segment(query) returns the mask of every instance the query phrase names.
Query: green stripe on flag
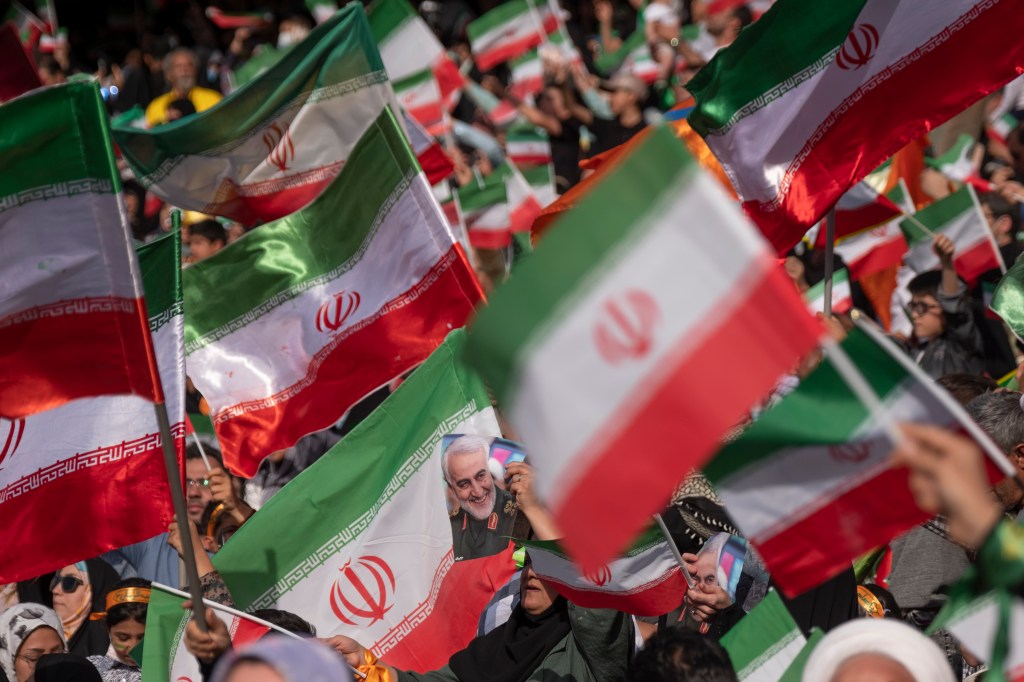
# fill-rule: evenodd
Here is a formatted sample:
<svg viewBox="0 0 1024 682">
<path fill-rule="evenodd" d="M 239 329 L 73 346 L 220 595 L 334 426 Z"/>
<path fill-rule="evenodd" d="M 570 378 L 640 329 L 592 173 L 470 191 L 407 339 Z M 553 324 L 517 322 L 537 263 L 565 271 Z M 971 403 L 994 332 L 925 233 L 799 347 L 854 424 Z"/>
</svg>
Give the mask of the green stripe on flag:
<svg viewBox="0 0 1024 682">
<path fill-rule="evenodd" d="M 823 631 L 818 628 L 813 628 L 803 648 L 779 680 L 779 682 L 802 682 L 803 672 L 810 657 L 816 647 L 825 636 Z"/>
<path fill-rule="evenodd" d="M 500 4 L 466 26 L 466 33 L 471 41 L 476 39 L 488 32 L 501 25 L 517 23 L 523 21 L 532 21 L 532 18 L 522 16 L 530 13 L 530 6 L 526 0 L 510 0 Z"/>
<path fill-rule="evenodd" d="M 688 119 L 693 129 L 704 137 L 713 131 L 718 132 L 805 82 L 810 75 L 826 68 L 833 60 L 832 53 L 843 43 L 867 0 L 836 0 L 826 3 L 815 0 L 788 0 L 775 4 L 756 22 L 743 31 L 734 43 L 720 52 L 688 82 L 687 87 L 698 103 Z"/>
<path fill-rule="evenodd" d="M 636 28 L 622 43 L 620 48 L 610 53 L 603 53 L 594 60 L 595 67 L 600 74 L 607 76 L 612 74 L 617 68 L 623 64 L 632 52 L 638 48 L 646 45 L 643 18 L 638 16 Z"/>
<path fill-rule="evenodd" d="M 664 535 L 656 527 L 651 527 L 638 537 L 628 551 L 619 555 L 616 559 L 623 558 L 632 558 L 666 542 Z M 544 541 L 540 540 L 522 540 L 517 542 L 526 548 L 535 547 L 556 555 L 565 560 L 571 562 L 572 560 L 565 552 L 557 540 Z"/>
<path fill-rule="evenodd" d="M 105 107 L 96 82 L 75 82 L 34 91 L 31 97 L 22 97 L 6 103 L 0 108 L 0 130 L 5 137 L 19 140 L 18 144 L 0 144 L 0 168 L 19 170 L 0 173 L 0 211 L 34 201 L 89 192 L 113 193 L 121 190 L 120 178 L 113 170 L 112 146 Z"/>
<path fill-rule="evenodd" d="M 504 181 L 504 175 L 496 168 L 484 181 L 482 186 L 474 182 L 457 189 L 461 210 L 466 213 L 480 210 L 490 206 L 503 203 L 507 201 L 506 187 Z"/>
<path fill-rule="evenodd" d="M 298 287 L 305 287 L 361 254 L 382 212 L 391 209 L 388 199 L 420 169 L 391 111 L 386 108 L 356 145 L 341 172 L 316 200 L 295 213 L 262 226 L 210 259 L 193 265 L 185 271 L 185 301 L 188 312 L 185 329 L 186 345 L 193 344 L 277 296 L 284 296 Z M 241 281 L 247 282 L 243 294 L 226 299 L 217 293 Z"/>
<path fill-rule="evenodd" d="M 781 450 L 793 447 L 847 443 L 849 437 L 869 416 L 867 408 L 854 396 L 831 363 L 825 360 L 809 376 L 802 380 L 798 388 L 772 407 L 704 467 L 704 473 L 716 485 L 750 467 L 759 465 Z M 907 373 L 898 361 L 860 330 L 853 329 L 841 345 L 855 365 L 862 369 L 865 379 L 882 400 L 907 378 Z"/>
<path fill-rule="evenodd" d="M 520 361 L 526 348 L 544 334 L 549 324 L 572 298 L 616 258 L 617 244 L 632 241 L 651 224 L 653 206 L 675 192 L 699 170 L 694 161 L 668 127 L 662 125 L 652 129 L 644 141 L 614 169 L 573 210 L 568 212 L 545 237 L 544 245 L 523 262 L 515 279 L 517 287 L 502 287 L 494 292 L 490 305 L 482 309 L 472 330 L 467 348 L 473 365 L 490 367 L 488 378 L 497 395 L 509 400 L 510 381 L 517 377 L 511 366 Z M 614 186 L 615 192 L 601 191 Z"/>
<path fill-rule="evenodd" d="M 232 538 L 214 558 L 215 565 L 226 580 L 237 602 L 247 608 L 274 587 L 278 596 L 291 590 L 320 563 L 331 559 L 362 534 L 367 524 L 424 466 L 436 465 L 435 449 L 441 438 L 459 423 L 491 406 L 483 381 L 459 361 L 465 341 L 464 330 L 454 330 L 421 366 L 365 420 L 265 505 Z M 441 474 L 438 468 L 438 501 L 443 494 Z M 304 531 L 295 532 L 298 523 Z"/>
<path fill-rule="evenodd" d="M 944 198 L 914 213 L 914 218 L 933 232 L 939 232 L 949 223 L 966 212 L 974 210 L 974 205 L 968 185 L 960 189 Z M 932 237 L 922 230 L 910 220 L 902 220 L 899 225 L 902 232 L 911 246 L 918 242 L 931 241 Z"/>
<path fill-rule="evenodd" d="M 434 73 L 429 67 L 426 70 L 415 73 L 399 81 L 392 82 L 393 87 L 396 92 L 408 89 L 422 84 L 428 82 L 434 78 Z"/>
<path fill-rule="evenodd" d="M 1024 338 L 1024 259 L 1018 259 L 999 282 L 992 296 L 991 309 L 1002 318 L 1018 338 Z"/>
<path fill-rule="evenodd" d="M 151 592 L 146 615 L 145 643 L 142 660 L 138 662 L 146 672 L 146 680 L 168 680 L 171 665 L 176 649 L 177 642 L 180 638 L 190 612 L 183 611 L 181 606 L 184 600 L 180 597 L 154 587 Z"/>
<path fill-rule="evenodd" d="M 771 590 L 755 608 L 721 638 L 720 644 L 727 652 L 739 679 L 742 680 L 753 675 L 774 657 L 796 641 L 804 640 L 802 633 L 776 591 Z"/>
<path fill-rule="evenodd" d="M 527 183 L 535 187 L 547 183 L 553 182 L 551 170 L 549 164 L 542 164 L 534 166 L 528 166 L 520 168 L 522 174 Z"/>
<path fill-rule="evenodd" d="M 180 252 L 180 231 L 175 231 L 136 248 L 145 295 L 147 312 L 153 326 L 153 318 L 161 314 L 168 316 L 178 314 L 182 311 L 182 286 Z"/>
<path fill-rule="evenodd" d="M 371 28 L 374 39 L 379 43 L 383 42 L 387 37 L 395 32 L 409 19 L 418 16 L 412 6 L 404 0 L 375 0 L 367 8 Z"/>
</svg>

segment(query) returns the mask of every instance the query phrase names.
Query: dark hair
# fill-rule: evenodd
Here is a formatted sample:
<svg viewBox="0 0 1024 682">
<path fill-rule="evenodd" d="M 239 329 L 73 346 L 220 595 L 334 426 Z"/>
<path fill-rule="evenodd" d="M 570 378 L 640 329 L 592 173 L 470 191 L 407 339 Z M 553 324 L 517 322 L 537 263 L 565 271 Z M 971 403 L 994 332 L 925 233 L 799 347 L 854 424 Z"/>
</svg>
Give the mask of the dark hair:
<svg viewBox="0 0 1024 682">
<path fill-rule="evenodd" d="M 134 620 L 145 625 L 148 607 L 146 603 L 131 602 L 116 605 L 107 610 L 105 620 L 108 628 L 128 620 Z M 110 592 L 120 589 L 133 587 L 151 589 L 151 581 L 140 578 L 128 578 L 122 580 L 114 585 Z"/>
<path fill-rule="evenodd" d="M 185 456 L 185 460 L 202 459 L 202 455 L 198 446 L 193 442 L 189 442 L 186 446 Z M 223 460 L 219 451 L 206 445 L 204 451 L 210 461 L 215 461 L 220 468 L 224 468 Z"/>
<path fill-rule="evenodd" d="M 996 389 L 999 385 L 989 377 L 964 373 L 953 373 L 942 376 L 936 382 L 948 391 L 962 406 L 966 407 L 969 402 L 978 396 Z"/>
<path fill-rule="evenodd" d="M 745 4 L 742 4 L 734 9 L 732 16 L 740 21 L 741 29 L 749 25 L 753 22 L 753 16 L 749 7 Z"/>
<path fill-rule="evenodd" d="M 1011 227 L 1010 234 L 1015 236 L 1019 229 L 1021 221 L 1019 212 L 1016 206 L 995 192 L 979 193 L 979 202 L 990 209 L 994 218 L 998 219 L 1003 216 L 1009 217 L 1011 221 Z"/>
<path fill-rule="evenodd" d="M 215 220 L 203 220 L 192 224 L 189 228 L 190 235 L 202 236 L 212 242 L 220 241 L 223 245 L 227 243 L 227 235 L 224 226 L 219 222 Z"/>
<path fill-rule="evenodd" d="M 935 270 L 922 273 L 916 276 L 908 283 L 907 288 L 911 295 L 925 296 L 928 295 L 938 299 L 938 291 L 941 284 L 942 274 L 940 270 Z"/>
<path fill-rule="evenodd" d="M 314 637 L 316 636 L 316 630 L 313 625 L 300 617 L 290 612 L 276 609 L 260 609 L 252 612 L 252 615 L 268 622 L 296 635 Z"/>
<path fill-rule="evenodd" d="M 187 99 L 182 98 L 171 101 L 167 106 L 167 109 L 172 109 L 178 112 L 182 118 L 183 117 L 197 113 L 197 111 L 193 103 Z"/>
<path fill-rule="evenodd" d="M 716 643 L 697 632 L 680 627 L 673 627 L 656 633 L 637 655 L 629 671 L 627 679 L 632 682 L 736 682 L 737 677 L 727 653 Z"/>
</svg>

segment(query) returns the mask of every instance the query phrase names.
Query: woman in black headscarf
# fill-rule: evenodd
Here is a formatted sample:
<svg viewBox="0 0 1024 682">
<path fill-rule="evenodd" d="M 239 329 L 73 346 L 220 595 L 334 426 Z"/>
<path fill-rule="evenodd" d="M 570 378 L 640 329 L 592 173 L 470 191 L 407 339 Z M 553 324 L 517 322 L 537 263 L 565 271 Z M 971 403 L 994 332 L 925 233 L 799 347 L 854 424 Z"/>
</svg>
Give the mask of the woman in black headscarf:
<svg viewBox="0 0 1024 682">
<path fill-rule="evenodd" d="M 630 616 L 617 611 L 580 608 L 568 602 L 536 575 L 527 556 L 521 579 L 520 601 L 506 623 L 475 639 L 464 649 L 451 657 L 446 667 L 426 673 L 400 671 L 388 666 L 391 678 L 400 682 L 526 682 L 532 680 L 564 679 L 579 682 L 610 682 L 624 679 L 634 640 L 634 630 Z M 355 641 L 345 637 L 336 637 L 329 641 L 355 667 L 387 666 Z"/>
<path fill-rule="evenodd" d="M 110 589 L 119 581 L 119 577 L 112 567 L 101 559 L 91 559 L 64 567 L 54 575 L 50 587 L 53 597 L 53 608 L 61 619 L 68 645 L 68 652 L 79 656 L 102 655 L 106 653 L 110 643 L 107 628 L 102 619 L 105 608 L 105 598 Z"/>
</svg>

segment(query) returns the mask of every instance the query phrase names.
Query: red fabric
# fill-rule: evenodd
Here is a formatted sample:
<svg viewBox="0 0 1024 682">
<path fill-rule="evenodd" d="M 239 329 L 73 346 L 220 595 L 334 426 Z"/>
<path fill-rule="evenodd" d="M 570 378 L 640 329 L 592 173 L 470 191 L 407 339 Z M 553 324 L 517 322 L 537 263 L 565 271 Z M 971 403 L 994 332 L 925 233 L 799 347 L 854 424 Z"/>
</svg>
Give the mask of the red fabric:
<svg viewBox="0 0 1024 682">
<path fill-rule="evenodd" d="M 31 58 L 22 45 L 15 26 L 13 22 L 8 21 L 0 26 L 0 103 L 12 99 L 28 91 L 42 86 L 36 67 Z"/>
<path fill-rule="evenodd" d="M 0 416 L 11 419 L 25 417 L 83 397 L 122 394 L 133 394 L 154 401 L 163 400 L 159 387 L 153 383 L 153 356 L 150 347 L 148 324 L 144 328 L 139 319 L 145 312 L 143 300 L 106 297 L 77 299 L 29 309 L 0 320 Z"/>
<path fill-rule="evenodd" d="M 564 533 L 563 546 L 585 572 L 596 570 L 624 551 L 655 514 L 667 505 L 676 485 L 690 469 L 699 467 L 714 453 L 722 438 L 799 360 L 817 346 L 821 325 L 810 315 L 790 279 L 769 259 L 763 260 L 732 288 L 736 298 L 746 293 L 746 300 L 729 302 L 733 307 L 691 329 L 679 356 L 664 358 L 662 372 L 639 386 L 622 401 L 638 408 L 634 420 L 610 435 L 602 433 L 599 441 L 587 443 L 580 451 L 588 453 L 586 470 L 574 478 L 559 507 L 552 509 L 555 520 Z M 716 385 L 730 390 L 708 390 Z M 643 459 L 632 455 L 643 451 Z"/>
<path fill-rule="evenodd" d="M 321 355 L 316 373 L 316 382 L 291 398 L 268 407 L 257 407 L 258 400 L 245 404 L 245 412 L 219 422 L 217 413 L 212 416 L 226 466 L 237 475 L 252 477 L 264 457 L 272 452 L 290 447 L 302 436 L 328 427 L 355 403 L 390 380 L 422 363 L 454 328 L 462 326 L 476 305 L 484 299 L 479 285 L 461 250 L 455 245 L 442 262 L 454 257 L 445 268 L 437 267 L 422 280 L 438 277 L 427 290 L 411 301 L 351 333 L 329 352 Z"/>
<path fill-rule="evenodd" d="M 583 590 L 567 586 L 548 578 L 544 580 L 556 589 L 560 595 L 577 605 L 586 608 L 600 608 L 617 610 L 634 615 L 652 617 L 668 613 L 678 608 L 687 589 L 687 584 L 680 569 L 676 568 L 655 582 L 645 586 L 644 589 L 618 593 L 601 589 Z"/>
<path fill-rule="evenodd" d="M 808 131 L 810 154 L 792 177 L 792 183 L 780 206 L 774 210 L 767 210 L 757 201 L 744 202 L 744 208 L 779 253 L 784 253 L 798 242 L 812 225 L 819 221 L 844 192 L 905 145 L 917 139 L 982 97 L 1024 72 L 1024 42 L 1018 40 L 1020 23 L 1019 8 L 1013 3 L 1001 2 L 988 7 L 982 16 L 961 27 L 950 40 L 925 52 L 914 62 L 874 87 L 859 92 L 857 100 L 844 102 L 845 109 L 832 126 L 824 131 Z M 1004 43 L 1008 48 L 994 52 L 985 46 Z"/>
</svg>

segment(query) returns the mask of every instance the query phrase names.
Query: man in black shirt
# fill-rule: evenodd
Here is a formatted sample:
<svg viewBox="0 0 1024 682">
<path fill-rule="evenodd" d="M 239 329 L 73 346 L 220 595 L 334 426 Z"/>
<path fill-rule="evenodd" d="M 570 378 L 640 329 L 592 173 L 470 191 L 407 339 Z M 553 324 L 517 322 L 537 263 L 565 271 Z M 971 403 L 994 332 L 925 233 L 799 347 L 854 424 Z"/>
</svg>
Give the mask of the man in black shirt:
<svg viewBox="0 0 1024 682">
<path fill-rule="evenodd" d="M 575 80 L 586 105 L 577 103 L 573 97 L 570 107 L 575 117 L 586 126 L 595 137 L 595 141 L 591 148 L 591 156 L 596 155 L 626 142 L 646 126 L 640 104 L 647 99 L 647 87 L 642 80 L 632 74 L 620 73 L 602 84 L 602 89 L 610 92 L 606 110 L 602 103 L 600 97 L 589 82 L 578 76 Z"/>
</svg>

